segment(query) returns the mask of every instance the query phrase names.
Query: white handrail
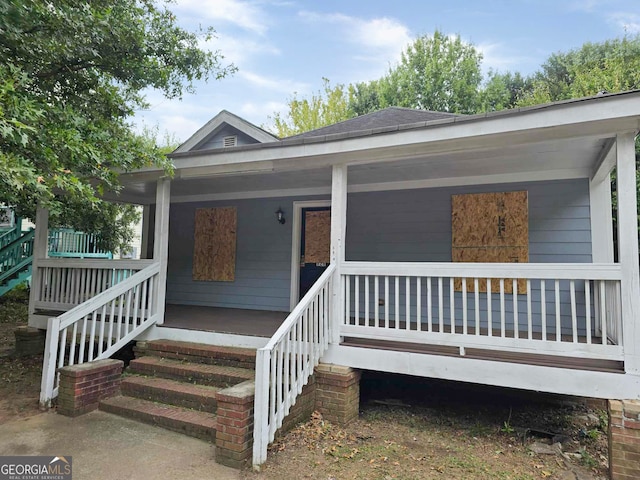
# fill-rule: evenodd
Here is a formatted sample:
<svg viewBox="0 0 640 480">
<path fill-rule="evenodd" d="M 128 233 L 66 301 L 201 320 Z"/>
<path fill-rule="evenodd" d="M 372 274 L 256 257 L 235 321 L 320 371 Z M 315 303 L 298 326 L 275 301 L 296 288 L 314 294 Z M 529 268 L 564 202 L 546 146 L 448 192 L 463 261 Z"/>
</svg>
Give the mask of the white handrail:
<svg viewBox="0 0 640 480">
<path fill-rule="evenodd" d="M 340 332 L 342 336 L 446 346 L 459 348 L 461 356 L 469 348 L 587 358 L 598 360 L 623 360 L 623 323 L 620 311 L 621 299 L 620 291 L 621 269 L 619 264 L 556 264 L 398 263 L 344 262 L 340 268 L 344 301 L 341 305 Z"/>
<path fill-rule="evenodd" d="M 153 259 L 141 259 L 137 260 L 127 259 L 91 259 L 69 258 L 44 258 L 39 260 L 39 266 L 59 268 L 104 268 L 127 269 L 133 269 L 140 270 L 155 263 Z"/>
<path fill-rule="evenodd" d="M 619 264 L 541 263 L 468 263 L 414 262 L 362 262 L 348 261 L 341 264 L 341 274 L 352 275 L 424 276 L 439 277 L 500 278 L 529 278 L 561 280 L 568 280 L 579 278 L 594 280 L 621 280 L 621 268 Z"/>
<path fill-rule="evenodd" d="M 255 389 L 253 463 L 255 467 L 266 461 L 267 448 L 289 412 L 328 346 L 331 335 L 331 286 L 336 268 L 334 264 L 329 266 L 289 315 L 264 347 L 257 351 Z"/>
<path fill-rule="evenodd" d="M 40 404 L 44 407 L 50 406 L 52 400 L 58 394 L 56 370 L 66 365 L 80 364 L 109 357 L 148 328 L 158 321 L 156 298 L 160 268 L 160 263 L 154 263 L 63 314 L 57 317 L 48 319 L 40 398 Z"/>
<path fill-rule="evenodd" d="M 32 283 L 34 287 L 34 308 L 42 310 L 67 311 L 88 300 L 128 278 L 154 263 L 153 260 L 135 260 L 57 259 L 39 259 L 37 272 Z"/>
</svg>

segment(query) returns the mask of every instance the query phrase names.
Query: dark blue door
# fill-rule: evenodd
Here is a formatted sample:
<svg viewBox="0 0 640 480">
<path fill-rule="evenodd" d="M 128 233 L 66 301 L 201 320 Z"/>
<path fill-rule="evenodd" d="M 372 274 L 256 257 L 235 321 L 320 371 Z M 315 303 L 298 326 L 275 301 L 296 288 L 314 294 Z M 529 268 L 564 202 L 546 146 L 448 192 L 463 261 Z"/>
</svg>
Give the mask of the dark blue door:
<svg viewBox="0 0 640 480">
<path fill-rule="evenodd" d="M 300 250 L 301 257 L 300 262 L 299 289 L 299 300 L 304 296 L 329 265 L 330 251 L 330 207 L 311 207 L 302 209 L 301 241 Z"/>
</svg>

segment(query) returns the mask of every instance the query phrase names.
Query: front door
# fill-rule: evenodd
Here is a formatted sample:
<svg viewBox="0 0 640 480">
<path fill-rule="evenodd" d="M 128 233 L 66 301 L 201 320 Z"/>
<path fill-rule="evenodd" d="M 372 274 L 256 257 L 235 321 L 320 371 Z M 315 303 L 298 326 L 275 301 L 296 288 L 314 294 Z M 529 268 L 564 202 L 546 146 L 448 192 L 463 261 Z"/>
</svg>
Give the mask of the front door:
<svg viewBox="0 0 640 480">
<path fill-rule="evenodd" d="M 329 264 L 330 258 L 330 234 L 331 230 L 330 207 L 311 207 L 302 209 L 301 222 L 301 233 L 299 283 L 299 300 L 304 296 L 326 269 Z"/>
</svg>

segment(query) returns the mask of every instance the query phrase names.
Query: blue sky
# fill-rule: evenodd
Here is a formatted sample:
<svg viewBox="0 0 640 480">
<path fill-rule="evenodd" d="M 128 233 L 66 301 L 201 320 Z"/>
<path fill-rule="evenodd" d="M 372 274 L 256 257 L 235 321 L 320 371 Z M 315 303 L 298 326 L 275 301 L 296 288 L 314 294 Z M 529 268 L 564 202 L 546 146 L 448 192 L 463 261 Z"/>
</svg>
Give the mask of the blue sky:
<svg viewBox="0 0 640 480">
<path fill-rule="evenodd" d="M 305 1 L 287 0 L 178 0 L 171 7 L 183 28 L 192 29 L 199 25 L 215 27 L 218 37 L 202 47 L 221 51 L 226 61 L 234 63 L 239 69 L 237 73 L 220 81 L 198 84 L 196 94 L 185 95 L 182 101 L 168 101 L 155 91 L 148 92 L 149 110 L 137 112 L 135 125 L 158 126 L 160 133 L 169 132 L 182 142 L 222 109 L 228 110 L 257 125 L 266 125 L 274 111 L 286 112 L 286 102 L 294 92 L 305 97 L 321 89 L 323 77 L 329 78 L 332 84 L 372 80 L 378 78 L 397 61 L 403 48 L 413 39 L 438 29 L 448 34 L 459 34 L 463 40 L 474 44 L 484 55 L 483 70 L 516 71 L 526 74 L 533 73 L 551 53 L 576 48 L 588 41 L 596 42 L 628 34 L 640 34 L 640 2 L 636 0 L 443 0 L 340 0 Z"/>
</svg>

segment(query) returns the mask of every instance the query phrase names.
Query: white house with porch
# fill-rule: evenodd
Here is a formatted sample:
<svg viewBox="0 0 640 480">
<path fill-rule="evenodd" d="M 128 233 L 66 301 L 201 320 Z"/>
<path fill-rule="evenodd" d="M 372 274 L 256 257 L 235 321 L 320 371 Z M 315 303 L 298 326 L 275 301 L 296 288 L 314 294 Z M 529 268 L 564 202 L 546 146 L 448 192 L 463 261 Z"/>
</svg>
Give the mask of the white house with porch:
<svg viewBox="0 0 640 480">
<path fill-rule="evenodd" d="M 606 399 L 640 399 L 640 291 L 637 218 L 635 137 L 640 127 L 640 90 L 470 116 L 390 108 L 282 140 L 230 113 L 222 111 L 170 155 L 176 167 L 173 179 L 154 167 L 120 175 L 124 189 L 114 201 L 145 205 L 141 260 L 104 260 L 47 258 L 47 211 L 37 211 L 29 326 L 48 330 L 41 400 L 46 405 L 57 395 L 56 368 L 107 358 L 131 340 L 164 340 L 256 349 L 253 464 L 264 462 L 266 449 L 319 362 L 360 369 Z M 611 172 L 617 171 L 617 223 L 612 220 Z"/>
</svg>

